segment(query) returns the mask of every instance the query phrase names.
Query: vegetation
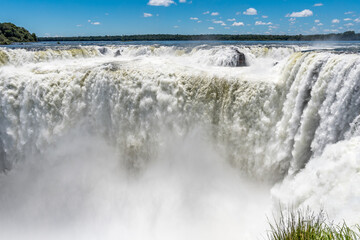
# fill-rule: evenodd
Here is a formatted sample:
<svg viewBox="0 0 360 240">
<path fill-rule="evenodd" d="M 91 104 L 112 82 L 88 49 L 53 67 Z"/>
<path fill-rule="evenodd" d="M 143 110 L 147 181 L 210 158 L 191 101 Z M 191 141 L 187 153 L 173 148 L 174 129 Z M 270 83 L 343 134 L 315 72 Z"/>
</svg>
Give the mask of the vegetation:
<svg viewBox="0 0 360 240">
<path fill-rule="evenodd" d="M 271 240 L 356 240 L 360 239 L 360 226 L 358 225 L 354 227 L 354 230 L 347 226 L 345 222 L 338 225 L 328 222 L 323 212 L 316 214 L 308 210 L 306 211 L 302 211 L 292 212 L 287 216 L 281 215 L 279 220 L 275 220 L 275 224 L 270 224 L 271 228 L 268 234 L 268 238 Z"/>
<path fill-rule="evenodd" d="M 37 38 L 35 33 L 31 34 L 25 28 L 19 27 L 11 23 L 0 23 L 0 45 L 5 45 L 10 44 L 13 42 L 33 42 L 37 41 Z"/>
<path fill-rule="evenodd" d="M 220 34 L 212 35 L 178 35 L 162 34 L 134 35 L 112 36 L 101 36 L 69 37 L 47 37 L 39 38 L 39 41 L 204 41 L 208 40 L 221 41 L 327 41 L 332 40 L 345 41 L 349 41 L 360 40 L 360 33 L 357 34 L 353 31 L 347 31 L 347 32 L 336 34 L 302 35 L 234 35 L 224 35 Z"/>
</svg>

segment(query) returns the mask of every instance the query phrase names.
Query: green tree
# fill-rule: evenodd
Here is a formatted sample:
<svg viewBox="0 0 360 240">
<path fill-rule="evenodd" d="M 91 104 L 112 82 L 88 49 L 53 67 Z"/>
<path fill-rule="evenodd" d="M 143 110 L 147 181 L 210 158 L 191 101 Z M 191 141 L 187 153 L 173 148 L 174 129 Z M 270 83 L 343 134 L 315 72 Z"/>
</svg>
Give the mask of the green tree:
<svg viewBox="0 0 360 240">
<path fill-rule="evenodd" d="M 11 23 L 0 23 L 0 45 L 9 44 L 11 44 L 11 42 L 32 42 L 37 41 L 37 38 L 35 34 L 29 34 L 31 33 L 24 28 L 20 27 L 19 27 Z"/>
</svg>

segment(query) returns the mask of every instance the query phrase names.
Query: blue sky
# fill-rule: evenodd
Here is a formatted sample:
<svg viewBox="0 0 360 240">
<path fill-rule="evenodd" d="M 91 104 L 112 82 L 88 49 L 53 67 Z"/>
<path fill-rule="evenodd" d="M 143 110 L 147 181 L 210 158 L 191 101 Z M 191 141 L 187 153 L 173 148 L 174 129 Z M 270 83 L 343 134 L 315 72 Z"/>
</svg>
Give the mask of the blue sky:
<svg viewBox="0 0 360 240">
<path fill-rule="evenodd" d="M 122 0 L 54 0 L 50 1 L 40 0 L 0 0 L 0 22 L 11 22 L 24 27 L 40 36 L 73 36 L 106 35 L 151 34 L 163 33 L 178 34 L 206 34 L 210 33 L 219 34 L 304 34 L 342 32 L 349 30 L 360 32 L 360 0 L 270 0 Z"/>
</svg>

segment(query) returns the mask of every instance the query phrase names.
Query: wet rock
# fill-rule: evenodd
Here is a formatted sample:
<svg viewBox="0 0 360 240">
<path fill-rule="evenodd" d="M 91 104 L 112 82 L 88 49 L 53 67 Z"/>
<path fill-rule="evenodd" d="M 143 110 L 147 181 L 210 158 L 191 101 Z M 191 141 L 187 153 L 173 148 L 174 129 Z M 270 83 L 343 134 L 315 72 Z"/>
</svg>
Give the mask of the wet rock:
<svg viewBox="0 0 360 240">
<path fill-rule="evenodd" d="M 114 57 L 116 57 L 121 56 L 121 54 L 120 50 L 117 50 L 114 55 Z"/>
<path fill-rule="evenodd" d="M 235 49 L 236 55 L 236 60 L 235 67 L 240 67 L 247 66 L 246 62 L 246 58 L 244 53 L 242 53 L 239 51 Z"/>
<path fill-rule="evenodd" d="M 108 52 L 108 49 L 104 47 L 105 48 L 101 48 L 100 47 L 99 52 L 104 55 Z"/>
</svg>

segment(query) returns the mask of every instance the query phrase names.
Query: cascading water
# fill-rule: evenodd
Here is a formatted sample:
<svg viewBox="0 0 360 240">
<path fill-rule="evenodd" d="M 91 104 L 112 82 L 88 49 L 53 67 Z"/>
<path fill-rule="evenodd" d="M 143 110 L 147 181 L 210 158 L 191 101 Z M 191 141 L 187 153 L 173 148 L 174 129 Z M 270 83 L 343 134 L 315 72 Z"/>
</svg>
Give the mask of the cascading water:
<svg viewBox="0 0 360 240">
<path fill-rule="evenodd" d="M 341 53 L 333 51 L 317 51 L 305 46 L 220 45 L 215 46 L 199 45 L 193 47 L 157 45 L 113 45 L 109 46 L 61 47 L 22 49 L 0 48 L 0 55 L 0 191 L 0 237 L 25 239 L 30 235 L 39 238 L 67 239 L 164 239 L 253 239 L 266 234 L 267 218 L 278 205 L 301 207 L 324 208 L 331 217 L 338 220 L 346 219 L 353 223 L 360 223 L 360 218 L 354 214 L 354 209 L 360 209 L 360 192 L 355 189 L 360 180 L 359 142 L 360 96 L 360 55 L 356 53 Z M 238 67 L 240 59 L 239 54 L 245 54 L 246 67 Z"/>
</svg>

